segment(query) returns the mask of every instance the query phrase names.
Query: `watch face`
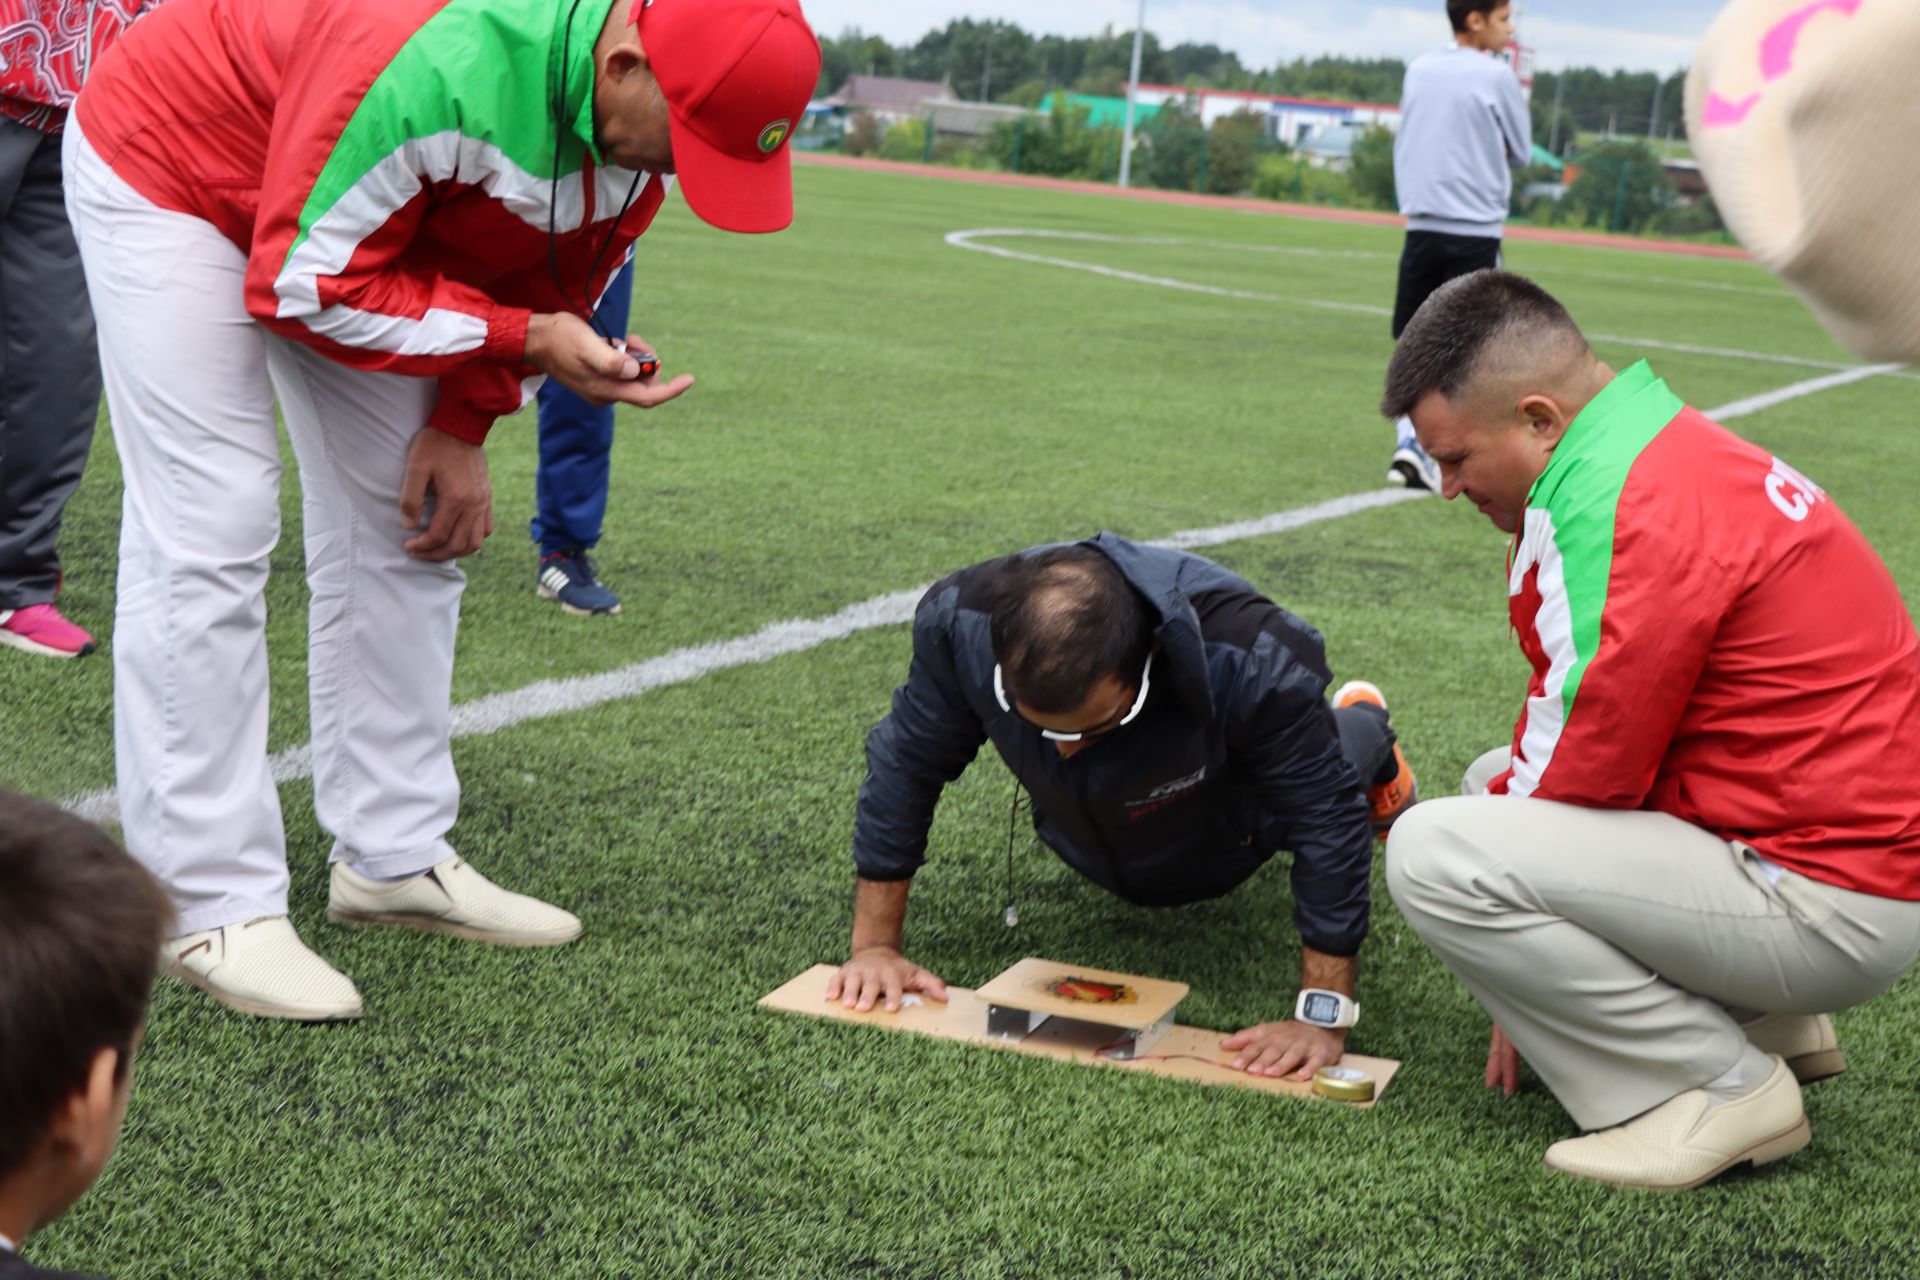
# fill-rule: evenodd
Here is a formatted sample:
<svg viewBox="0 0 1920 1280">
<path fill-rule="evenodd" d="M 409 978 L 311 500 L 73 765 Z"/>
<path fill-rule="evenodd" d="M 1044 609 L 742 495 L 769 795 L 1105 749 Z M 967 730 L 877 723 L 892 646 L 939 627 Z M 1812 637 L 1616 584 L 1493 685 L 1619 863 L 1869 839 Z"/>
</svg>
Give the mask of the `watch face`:
<svg viewBox="0 0 1920 1280">
<path fill-rule="evenodd" d="M 1313 992 L 1306 995 L 1303 1017 L 1305 1021 L 1324 1026 L 1330 1026 L 1338 1021 L 1341 1009 L 1340 1002 L 1336 996 L 1322 992 Z"/>
</svg>

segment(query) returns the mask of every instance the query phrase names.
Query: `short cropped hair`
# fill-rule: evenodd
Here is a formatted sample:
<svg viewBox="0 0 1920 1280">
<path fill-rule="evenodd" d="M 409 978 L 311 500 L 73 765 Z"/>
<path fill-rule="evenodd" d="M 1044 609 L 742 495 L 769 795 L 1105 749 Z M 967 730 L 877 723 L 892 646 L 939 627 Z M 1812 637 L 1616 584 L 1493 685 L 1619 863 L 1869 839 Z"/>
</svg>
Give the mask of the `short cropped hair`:
<svg viewBox="0 0 1920 1280">
<path fill-rule="evenodd" d="M 1090 547 L 1075 545 L 1011 556 L 996 567 L 989 608 L 992 649 L 1002 667 L 1009 696 L 1043 714 L 1064 714 L 1082 706 L 1100 681 L 1112 676 L 1129 682 L 1137 679 L 1152 648 L 1155 619 L 1146 603 L 1107 556 Z"/>
<path fill-rule="evenodd" d="M 1524 336 L 1533 341 L 1554 335 L 1588 350 L 1585 338 L 1565 308 L 1547 292 L 1526 278 L 1502 271 L 1483 270 L 1452 280 L 1431 295 L 1415 314 L 1399 340 L 1389 364 L 1381 410 L 1387 418 L 1407 417 L 1421 400 L 1436 391 L 1452 401 L 1471 383 L 1485 354 L 1497 344 Z"/>
<path fill-rule="evenodd" d="M 1478 13 L 1490 16 L 1494 10 L 1504 7 L 1510 7 L 1511 0 L 1447 0 L 1447 12 L 1455 33 L 1465 33 L 1468 29 L 1468 18 L 1471 14 Z"/>
<path fill-rule="evenodd" d="M 161 947 L 174 918 L 173 908 L 155 879 L 98 828 L 43 801 L 0 790 L 0 1179 L 23 1167 L 65 1099 L 85 1088 L 90 1065 L 102 1048 L 116 1049 L 124 1073 L 144 1017 Z"/>
</svg>

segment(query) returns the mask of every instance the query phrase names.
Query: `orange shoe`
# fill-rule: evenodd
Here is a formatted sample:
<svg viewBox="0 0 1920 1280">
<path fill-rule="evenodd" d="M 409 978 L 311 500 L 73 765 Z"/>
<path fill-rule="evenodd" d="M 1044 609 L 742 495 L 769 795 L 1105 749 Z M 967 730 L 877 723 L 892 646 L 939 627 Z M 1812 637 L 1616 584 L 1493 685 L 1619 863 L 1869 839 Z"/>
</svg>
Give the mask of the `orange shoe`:
<svg viewBox="0 0 1920 1280">
<path fill-rule="evenodd" d="M 1418 800 L 1416 777 L 1397 742 L 1394 747 L 1394 760 L 1398 768 L 1395 777 L 1388 783 L 1370 786 L 1368 792 L 1371 820 L 1376 835 L 1383 838 L 1396 820 Z M 1333 703 L 1337 709 L 1365 703 L 1387 710 L 1384 696 L 1377 686 L 1364 681 L 1349 681 L 1336 692 Z"/>
</svg>

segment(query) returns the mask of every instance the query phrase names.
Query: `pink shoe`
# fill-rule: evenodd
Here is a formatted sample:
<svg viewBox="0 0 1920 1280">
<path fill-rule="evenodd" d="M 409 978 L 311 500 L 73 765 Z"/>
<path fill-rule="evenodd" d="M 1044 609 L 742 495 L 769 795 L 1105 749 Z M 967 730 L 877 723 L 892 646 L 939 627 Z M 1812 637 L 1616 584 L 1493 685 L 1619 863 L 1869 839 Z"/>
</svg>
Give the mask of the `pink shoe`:
<svg viewBox="0 0 1920 1280">
<path fill-rule="evenodd" d="M 93 653 L 96 645 L 89 633 L 65 618 L 52 603 L 31 605 L 17 610 L 0 610 L 0 645 L 8 645 L 36 655 L 59 658 L 74 658 Z"/>
</svg>

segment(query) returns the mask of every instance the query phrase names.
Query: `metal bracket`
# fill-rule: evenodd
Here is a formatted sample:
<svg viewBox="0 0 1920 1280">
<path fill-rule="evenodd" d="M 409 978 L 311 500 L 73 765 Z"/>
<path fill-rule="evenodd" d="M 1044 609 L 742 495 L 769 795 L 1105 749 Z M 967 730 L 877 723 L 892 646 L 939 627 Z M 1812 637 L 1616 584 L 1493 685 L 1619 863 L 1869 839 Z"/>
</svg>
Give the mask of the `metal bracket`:
<svg viewBox="0 0 1920 1280">
<path fill-rule="evenodd" d="M 1014 1041 L 1022 1040 L 1040 1026 L 1046 1019 L 1046 1015 L 1036 1012 L 989 1004 L 987 1012 L 987 1034 L 994 1037 Z"/>
<path fill-rule="evenodd" d="M 1174 1025 L 1174 1010 L 1170 1009 L 1157 1022 L 1148 1027 L 1135 1031 L 1122 1032 L 1115 1043 L 1107 1048 L 1101 1056 L 1112 1059 L 1129 1060 L 1142 1056 L 1156 1044 Z"/>
</svg>

